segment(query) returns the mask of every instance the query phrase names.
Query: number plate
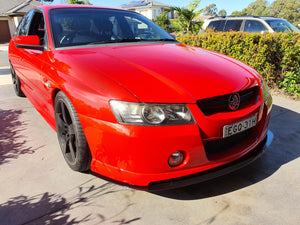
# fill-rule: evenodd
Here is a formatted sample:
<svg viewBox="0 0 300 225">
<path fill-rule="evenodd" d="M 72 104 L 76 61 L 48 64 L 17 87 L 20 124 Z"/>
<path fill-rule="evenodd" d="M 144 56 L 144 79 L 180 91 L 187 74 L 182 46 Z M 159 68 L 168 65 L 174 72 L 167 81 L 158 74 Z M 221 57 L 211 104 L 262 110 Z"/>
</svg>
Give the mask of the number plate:
<svg viewBox="0 0 300 225">
<path fill-rule="evenodd" d="M 241 132 L 251 128 L 255 126 L 257 122 L 257 115 L 255 115 L 251 117 L 246 119 L 239 122 L 237 122 L 232 124 L 226 125 L 223 128 L 223 138 L 225 138 Z"/>
</svg>

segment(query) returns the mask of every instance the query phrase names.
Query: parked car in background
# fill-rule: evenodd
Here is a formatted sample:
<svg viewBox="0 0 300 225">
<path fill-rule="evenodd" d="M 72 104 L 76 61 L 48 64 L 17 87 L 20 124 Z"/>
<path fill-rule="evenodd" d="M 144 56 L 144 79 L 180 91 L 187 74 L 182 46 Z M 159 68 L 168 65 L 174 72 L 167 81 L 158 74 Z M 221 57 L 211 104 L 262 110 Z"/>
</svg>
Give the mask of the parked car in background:
<svg viewBox="0 0 300 225">
<path fill-rule="evenodd" d="M 274 17 L 267 17 L 245 16 L 234 16 L 232 17 L 212 17 L 205 20 L 203 25 L 199 33 L 203 33 L 208 29 L 221 32 L 228 31 L 240 31 L 252 33 L 256 33 L 271 32 L 269 33 L 278 32 L 296 32 L 300 33 L 299 29 L 288 22 L 286 20 Z"/>
<path fill-rule="evenodd" d="M 272 105 L 272 98 L 261 75 L 252 68 L 237 60 L 214 52 L 181 44 L 154 23 L 137 13 L 131 11 L 91 6 L 65 6 L 45 5 L 31 10 L 23 19 L 9 46 L 9 59 L 15 92 L 19 96 L 26 96 L 54 130 L 56 130 L 62 153 L 68 165 L 75 171 L 89 170 L 108 178 L 144 189 L 159 189 L 187 185 L 225 174 L 242 167 L 256 159 L 265 149 L 268 137 L 268 127 Z"/>
</svg>

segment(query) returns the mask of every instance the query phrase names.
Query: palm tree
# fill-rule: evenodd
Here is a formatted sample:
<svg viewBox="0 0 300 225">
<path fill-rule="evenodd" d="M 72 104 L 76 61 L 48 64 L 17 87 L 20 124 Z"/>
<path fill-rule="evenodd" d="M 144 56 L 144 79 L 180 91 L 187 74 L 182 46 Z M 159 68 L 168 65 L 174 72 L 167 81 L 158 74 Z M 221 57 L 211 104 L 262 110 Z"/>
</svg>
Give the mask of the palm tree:
<svg viewBox="0 0 300 225">
<path fill-rule="evenodd" d="M 175 11 L 177 13 L 178 17 L 177 25 L 178 24 L 181 26 L 182 30 L 186 30 L 186 32 L 193 32 L 193 21 L 202 11 L 202 9 L 197 11 L 197 9 L 201 1 L 202 0 L 195 0 L 191 2 L 190 2 L 187 8 L 183 7 L 171 7 L 166 10 L 169 12 Z"/>
</svg>

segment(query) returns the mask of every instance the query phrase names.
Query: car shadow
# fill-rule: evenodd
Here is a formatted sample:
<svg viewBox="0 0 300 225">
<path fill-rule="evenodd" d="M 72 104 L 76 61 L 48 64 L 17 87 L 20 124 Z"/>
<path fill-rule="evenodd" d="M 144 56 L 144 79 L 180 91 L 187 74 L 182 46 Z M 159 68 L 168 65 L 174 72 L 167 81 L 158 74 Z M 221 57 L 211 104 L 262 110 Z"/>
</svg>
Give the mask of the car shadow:
<svg viewBox="0 0 300 225">
<path fill-rule="evenodd" d="M 48 193 L 37 195 L 30 197 L 22 195 L 9 199 L 8 201 L 0 205 L 0 211 L 1 223 L 9 225 L 14 224 L 38 224 L 34 222 L 38 217 L 41 223 L 42 224 L 78 224 L 81 222 L 87 222 L 85 221 L 76 221 L 68 222 L 70 216 L 65 213 L 71 206 L 64 197 Z M 45 219 L 43 215 L 47 215 Z"/>
<path fill-rule="evenodd" d="M 17 159 L 20 155 L 27 154 L 33 154 L 37 149 L 31 147 L 27 147 L 25 139 L 22 134 L 26 129 L 26 122 L 20 120 L 20 116 L 23 112 L 23 110 L 4 110 L 0 109 L 0 119 L 1 117 L 0 124 L 0 165 L 7 163 L 12 159 Z"/>
<path fill-rule="evenodd" d="M 272 132 L 274 137 L 272 142 L 263 155 L 251 164 L 239 170 L 221 177 L 186 187 L 165 191 L 150 192 L 163 197 L 181 200 L 191 200 L 208 198 L 228 193 L 250 186 L 263 180 L 271 176 L 282 166 L 296 159 L 300 156 L 300 114 L 296 112 L 286 109 L 276 105 L 273 105 L 272 113 L 269 128 Z"/>
<path fill-rule="evenodd" d="M 32 196 L 21 195 L 11 198 L 6 203 L 0 203 L 0 216 L 1 220 L 0 224 L 10 225 L 17 224 L 56 224 L 67 225 L 92 223 L 90 221 L 98 221 L 91 224 L 130 224 L 143 219 L 140 217 L 126 219 L 126 211 L 134 204 L 130 202 L 120 205 L 119 209 L 114 211 L 109 215 L 104 214 L 106 212 L 104 205 L 105 203 L 100 200 L 106 197 L 110 198 L 119 192 L 123 191 L 128 192 L 128 190 L 120 187 L 108 182 L 96 187 L 97 186 L 91 184 L 92 180 L 91 179 L 68 193 L 62 194 L 52 194 L 48 192 Z M 97 213 L 89 210 L 89 207 L 98 208 Z M 101 202 L 99 205 L 96 201 Z M 76 213 L 80 210 L 80 214 Z"/>
</svg>

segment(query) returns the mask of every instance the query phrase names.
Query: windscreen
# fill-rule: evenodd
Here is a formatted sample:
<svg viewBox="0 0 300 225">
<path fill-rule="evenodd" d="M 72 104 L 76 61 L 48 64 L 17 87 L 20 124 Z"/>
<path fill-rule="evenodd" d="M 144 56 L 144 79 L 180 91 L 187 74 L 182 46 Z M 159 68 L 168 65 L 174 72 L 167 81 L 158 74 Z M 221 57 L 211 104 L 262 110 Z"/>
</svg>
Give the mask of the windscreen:
<svg viewBox="0 0 300 225">
<path fill-rule="evenodd" d="M 109 9 L 89 8 L 62 8 L 60 9 L 53 9 L 50 13 L 50 18 L 52 29 L 52 33 L 55 45 L 57 48 L 61 47 L 96 44 L 117 43 L 129 42 L 150 41 L 175 41 L 168 33 L 152 22 L 139 14 L 133 12 L 127 11 Z"/>
<path fill-rule="evenodd" d="M 300 33 L 300 30 L 288 22 L 284 20 L 280 20 L 280 19 L 278 20 L 266 20 L 266 21 L 271 27 L 275 32 L 296 32 Z"/>
</svg>

